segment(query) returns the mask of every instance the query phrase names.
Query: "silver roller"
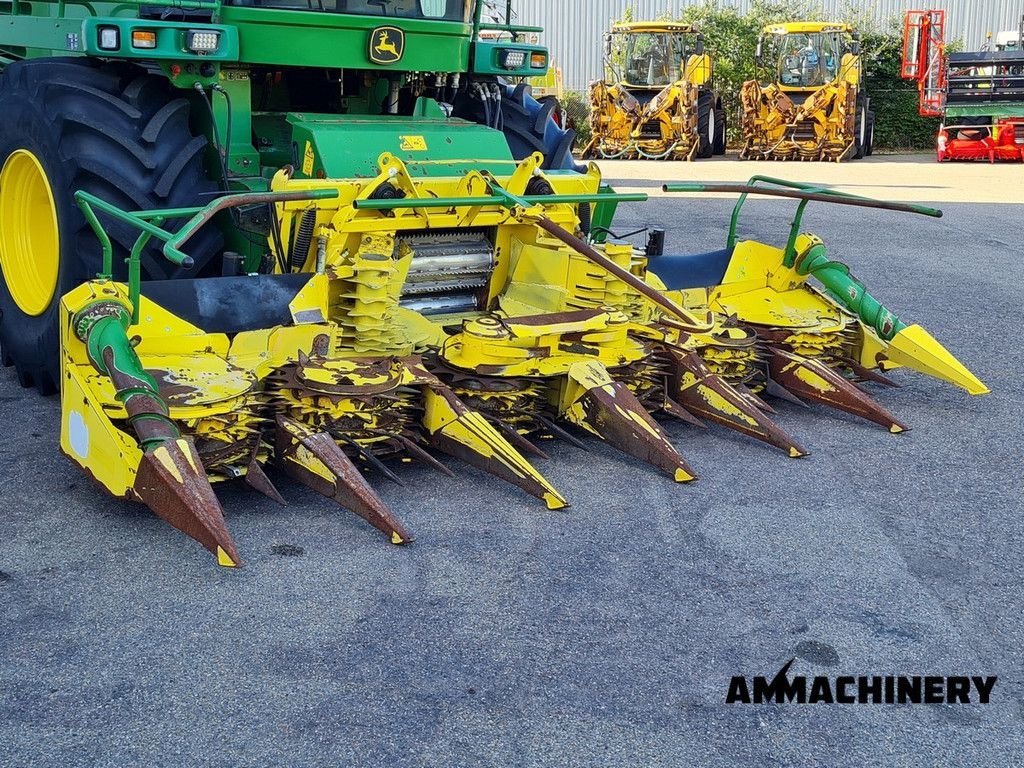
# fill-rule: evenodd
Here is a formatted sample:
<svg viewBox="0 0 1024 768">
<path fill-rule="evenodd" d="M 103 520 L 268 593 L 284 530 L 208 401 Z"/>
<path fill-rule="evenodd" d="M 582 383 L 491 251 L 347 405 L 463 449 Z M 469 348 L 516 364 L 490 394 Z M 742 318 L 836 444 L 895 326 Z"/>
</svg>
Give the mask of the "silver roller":
<svg viewBox="0 0 1024 768">
<path fill-rule="evenodd" d="M 481 232 L 453 234 L 419 234 L 401 238 L 398 244 L 412 250 L 413 256 L 401 296 L 401 305 L 425 315 L 447 314 L 481 309 L 482 297 L 493 272 L 495 261 L 493 246 Z"/>
</svg>

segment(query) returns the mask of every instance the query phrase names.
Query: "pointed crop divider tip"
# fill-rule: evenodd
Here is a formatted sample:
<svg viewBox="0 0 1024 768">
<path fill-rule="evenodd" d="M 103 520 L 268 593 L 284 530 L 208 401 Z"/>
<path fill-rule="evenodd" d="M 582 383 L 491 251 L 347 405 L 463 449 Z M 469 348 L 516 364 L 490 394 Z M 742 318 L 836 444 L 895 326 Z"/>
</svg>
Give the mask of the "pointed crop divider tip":
<svg viewBox="0 0 1024 768">
<path fill-rule="evenodd" d="M 671 380 L 673 384 L 673 395 L 687 410 L 706 420 L 779 448 L 792 457 L 807 456 L 807 451 L 773 421 L 758 405 L 759 398 L 736 389 L 720 376 L 712 372 L 695 352 L 672 349 L 670 353 L 673 367 Z"/>
<path fill-rule="evenodd" d="M 804 357 L 778 347 L 773 347 L 769 349 L 770 359 L 770 373 L 773 380 L 790 392 L 802 399 L 826 405 L 862 418 L 882 426 L 894 433 L 906 431 L 910 428 L 898 420 L 885 408 L 855 384 L 820 360 Z"/>
<path fill-rule="evenodd" d="M 399 544 L 411 542 L 413 538 L 367 482 L 353 462 L 327 433 L 315 431 L 286 417 L 277 416 L 276 461 L 292 478 L 356 514 L 387 535 L 392 543 Z"/>
<path fill-rule="evenodd" d="M 696 474 L 669 440 L 665 432 L 625 384 L 611 380 L 606 370 L 597 363 L 577 363 L 570 368 L 569 377 L 578 387 L 577 397 L 563 410 L 566 420 L 592 432 L 622 452 L 656 467 L 678 482 L 688 482 L 697 479 Z"/>
<path fill-rule="evenodd" d="M 219 564 L 231 567 L 239 565 L 241 560 L 225 522 L 222 508 L 211 486 L 191 438 L 184 437 L 167 441 L 145 452 L 138 468 L 133 488 L 134 494 L 158 516 L 174 527 L 197 541 L 218 558 Z"/>
</svg>

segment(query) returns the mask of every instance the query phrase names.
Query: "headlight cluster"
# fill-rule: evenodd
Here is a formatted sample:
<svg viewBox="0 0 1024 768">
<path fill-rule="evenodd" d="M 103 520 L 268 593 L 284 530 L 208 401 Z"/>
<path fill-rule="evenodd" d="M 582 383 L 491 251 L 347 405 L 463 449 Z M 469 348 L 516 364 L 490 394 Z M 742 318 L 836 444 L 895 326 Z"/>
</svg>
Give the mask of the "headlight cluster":
<svg viewBox="0 0 1024 768">
<path fill-rule="evenodd" d="M 509 70 L 519 70 L 525 68 L 528 61 L 530 69 L 542 70 L 546 71 L 548 64 L 547 53 L 540 51 L 530 52 L 518 49 L 506 49 L 501 52 L 500 59 L 500 63 L 503 68 Z"/>
</svg>

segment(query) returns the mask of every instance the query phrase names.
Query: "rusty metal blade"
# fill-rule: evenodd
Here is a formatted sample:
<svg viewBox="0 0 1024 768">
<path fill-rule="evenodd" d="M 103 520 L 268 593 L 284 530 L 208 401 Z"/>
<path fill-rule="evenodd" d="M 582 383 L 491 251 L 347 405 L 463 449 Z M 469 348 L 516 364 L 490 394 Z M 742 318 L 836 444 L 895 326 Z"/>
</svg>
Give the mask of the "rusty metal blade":
<svg viewBox="0 0 1024 768">
<path fill-rule="evenodd" d="M 564 441 L 582 450 L 587 451 L 587 447 L 585 443 L 568 432 L 553 421 L 540 414 L 532 414 L 533 418 L 555 437 Z"/>
<path fill-rule="evenodd" d="M 245 482 L 251 487 L 272 500 L 284 506 L 287 506 L 287 502 L 279 492 L 267 476 L 260 465 L 254 461 L 248 468 L 245 477 Z"/>
<path fill-rule="evenodd" d="M 544 459 L 550 459 L 550 456 L 511 426 L 497 419 L 488 419 L 488 421 L 495 425 L 509 443 L 522 453 Z"/>
<path fill-rule="evenodd" d="M 723 379 L 712 372 L 696 353 L 677 349 L 669 349 L 672 366 L 671 384 L 673 394 L 683 406 L 693 413 L 712 422 L 736 431 L 782 449 L 790 456 L 795 458 L 806 456 L 808 452 L 783 430 L 747 397 L 734 389 Z"/>
<path fill-rule="evenodd" d="M 799 397 L 827 405 L 863 418 L 885 427 L 895 434 L 909 429 L 886 409 L 856 385 L 820 361 L 802 356 L 778 347 L 770 347 L 768 351 L 771 376 L 777 383 Z"/>
<path fill-rule="evenodd" d="M 846 366 L 860 379 L 867 381 L 871 381 L 890 388 L 902 388 L 901 384 L 878 372 L 868 368 L 851 358 L 847 357 L 839 357 L 838 359 Z"/>
<path fill-rule="evenodd" d="M 282 505 L 287 507 L 287 502 L 272 483 L 263 470 L 257 458 L 261 447 L 261 439 L 254 446 L 245 477 L 245 481 L 248 485 L 264 495 Z"/>
<path fill-rule="evenodd" d="M 389 468 L 371 451 L 365 449 L 353 440 L 344 435 L 336 436 L 349 447 L 371 466 L 392 482 L 402 487 L 405 487 L 405 482 Z"/>
<path fill-rule="evenodd" d="M 594 369 L 573 367 L 569 374 L 584 388 L 579 397 L 563 414 L 567 420 L 597 435 L 619 450 L 660 469 L 678 482 L 688 482 L 696 479 L 696 475 L 669 440 L 664 431 L 624 383 L 594 378 L 588 382 L 586 375 Z"/>
<path fill-rule="evenodd" d="M 157 516 L 198 542 L 217 557 L 219 564 L 229 567 L 240 565 L 240 557 L 226 526 L 221 506 L 214 493 L 191 438 L 184 437 L 165 442 L 145 452 L 139 465 L 133 487 L 134 495 L 148 506 Z"/>
<path fill-rule="evenodd" d="M 805 408 L 809 408 L 808 404 L 774 380 L 769 376 L 766 381 L 765 393 L 771 396 Z"/>
<path fill-rule="evenodd" d="M 401 435 L 396 438 L 402 446 L 412 457 L 421 461 L 429 466 L 436 471 L 446 476 L 454 478 L 455 473 L 431 455 L 413 440 Z"/>
<path fill-rule="evenodd" d="M 776 415 L 777 411 L 761 397 L 747 386 L 743 385 L 735 386 L 732 387 L 742 396 L 750 402 L 756 407 L 766 413 Z"/>
<path fill-rule="evenodd" d="M 288 418 L 277 415 L 276 458 L 282 468 L 294 479 L 358 515 L 388 536 L 393 544 L 404 544 L 412 541 L 412 537 L 387 506 L 371 488 L 352 461 L 328 434 L 314 431 Z"/>
<path fill-rule="evenodd" d="M 671 398 L 666 397 L 663 408 L 666 413 L 686 423 L 701 429 L 707 429 L 707 425 L 702 421 L 692 414 L 683 406 Z"/>
</svg>

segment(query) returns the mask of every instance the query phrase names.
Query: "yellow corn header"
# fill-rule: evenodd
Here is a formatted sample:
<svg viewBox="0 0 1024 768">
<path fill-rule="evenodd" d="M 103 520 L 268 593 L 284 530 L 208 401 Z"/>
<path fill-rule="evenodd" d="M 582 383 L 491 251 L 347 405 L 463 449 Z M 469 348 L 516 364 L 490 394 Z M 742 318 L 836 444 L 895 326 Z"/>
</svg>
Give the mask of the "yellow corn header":
<svg viewBox="0 0 1024 768">
<path fill-rule="evenodd" d="M 415 460 L 450 475 L 437 456 L 454 457 L 516 486 L 556 510 L 570 502 L 533 464 L 545 455 L 536 438 L 599 439 L 685 483 L 696 477 L 657 419 L 669 416 L 697 426 L 711 421 L 768 443 L 797 458 L 808 452 L 772 420 L 771 396 L 829 404 L 901 432 L 904 426 L 856 383 L 888 381 L 878 372 L 906 365 L 979 394 L 988 390 L 919 326 L 906 326 L 878 304 L 814 236 L 794 231 L 784 249 L 737 238 L 736 223 L 746 194 L 771 194 L 812 199 L 938 214 L 930 209 L 872 201 L 765 179 L 726 189 L 742 192 L 725 250 L 682 257 L 645 252 L 624 241 L 594 242 L 581 230 L 580 207 L 584 203 L 641 201 L 644 195 L 616 195 L 603 188 L 595 165 L 586 174 L 544 174 L 539 153 L 521 162 L 507 177 L 472 171 L 458 177 L 415 177 L 401 160 L 385 152 L 372 179 L 298 179 L 286 168 L 275 175 L 269 192 L 226 195 L 201 208 L 128 213 L 84 192 L 76 199 L 105 247 L 105 273 L 67 293 L 61 301 L 62 450 L 113 495 L 138 500 L 232 566 L 241 562 L 212 486 L 239 479 L 280 502 L 268 465 L 334 500 L 401 544 L 413 538 L 364 477 L 364 473 L 398 480 L 397 466 Z M 188 267 L 188 243 L 218 214 L 266 203 L 274 208 L 274 274 L 139 283 L 138 256 L 152 238 L 162 242 L 166 259 Z M 126 283 L 110 279 L 110 243 L 100 219 L 112 218 L 141 230 Z M 279 244 L 300 243 L 296 258 L 277 251 Z M 161 223 L 174 217 L 186 222 L 173 232 Z M 683 185 L 669 191 L 703 191 L 704 185 Z"/>
</svg>

